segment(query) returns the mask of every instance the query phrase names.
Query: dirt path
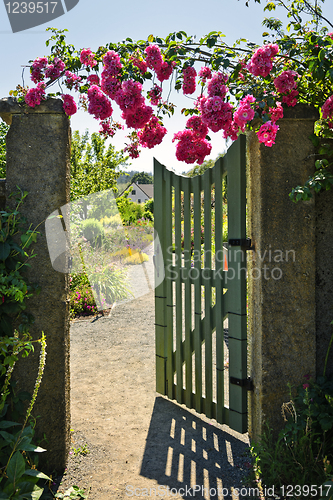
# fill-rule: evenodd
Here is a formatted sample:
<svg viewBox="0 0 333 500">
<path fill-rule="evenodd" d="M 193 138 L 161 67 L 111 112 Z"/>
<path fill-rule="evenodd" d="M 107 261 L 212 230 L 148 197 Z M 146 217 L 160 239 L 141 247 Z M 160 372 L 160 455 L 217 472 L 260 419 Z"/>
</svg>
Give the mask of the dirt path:
<svg viewBox="0 0 333 500">
<path fill-rule="evenodd" d="M 160 396 L 155 391 L 154 310 L 153 292 L 145 296 L 115 307 L 109 317 L 73 322 L 71 326 L 71 398 L 73 451 L 60 490 L 76 484 L 81 487 L 90 488 L 89 500 L 105 500 L 135 498 L 195 498 L 200 500 L 239 498 L 231 493 L 232 488 L 241 488 L 246 472 L 247 458 L 243 454 L 248 447 L 248 436 L 232 432 L 228 427 L 222 426 Z M 85 447 L 90 451 L 87 455 L 80 453 Z M 225 496 L 213 492 L 219 488 Z M 191 488 L 197 484 L 195 493 Z"/>
</svg>

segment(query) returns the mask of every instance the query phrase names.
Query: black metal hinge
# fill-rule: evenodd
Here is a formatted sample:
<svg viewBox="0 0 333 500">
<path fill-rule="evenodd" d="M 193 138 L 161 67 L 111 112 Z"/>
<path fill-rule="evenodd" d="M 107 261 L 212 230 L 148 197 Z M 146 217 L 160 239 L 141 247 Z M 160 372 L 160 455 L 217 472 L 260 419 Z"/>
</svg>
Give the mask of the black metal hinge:
<svg viewBox="0 0 333 500">
<path fill-rule="evenodd" d="M 246 388 L 246 389 L 251 391 L 255 389 L 254 388 L 253 382 L 251 378 L 239 379 L 235 377 L 230 377 L 230 383 L 242 387 Z"/>
<path fill-rule="evenodd" d="M 254 245 L 251 246 L 251 239 L 249 238 L 238 239 L 238 238 L 230 239 L 228 240 L 228 244 L 231 246 L 240 246 L 244 248 L 246 249 L 244 250 L 254 250 Z"/>
</svg>

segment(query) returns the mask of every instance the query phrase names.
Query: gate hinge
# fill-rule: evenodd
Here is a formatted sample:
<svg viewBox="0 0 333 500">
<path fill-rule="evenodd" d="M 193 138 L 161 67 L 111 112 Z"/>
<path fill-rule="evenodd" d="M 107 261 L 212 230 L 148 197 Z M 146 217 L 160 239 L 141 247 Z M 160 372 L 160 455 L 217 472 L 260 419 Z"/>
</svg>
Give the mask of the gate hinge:
<svg viewBox="0 0 333 500">
<path fill-rule="evenodd" d="M 250 391 L 254 390 L 253 380 L 249 377 L 244 379 L 239 379 L 235 377 L 230 377 L 230 383 L 238 386 L 243 387 Z"/>
<path fill-rule="evenodd" d="M 241 239 L 235 238 L 237 239 L 230 239 L 228 240 L 228 244 L 231 246 L 240 246 L 244 248 L 246 250 L 254 250 L 254 245 L 251 246 L 251 239 L 249 238 L 245 238 Z"/>
</svg>

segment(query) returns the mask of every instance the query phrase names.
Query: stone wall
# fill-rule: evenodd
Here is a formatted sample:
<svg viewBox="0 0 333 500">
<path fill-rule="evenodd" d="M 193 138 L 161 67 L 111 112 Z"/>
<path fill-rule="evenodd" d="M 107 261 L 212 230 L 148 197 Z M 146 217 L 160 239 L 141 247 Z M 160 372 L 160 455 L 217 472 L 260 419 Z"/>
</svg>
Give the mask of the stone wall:
<svg viewBox="0 0 333 500">
<path fill-rule="evenodd" d="M 47 100 L 39 106 L 28 110 L 9 97 L 0 101 L 0 115 L 10 126 L 6 139 L 7 151 L 7 173 L 6 184 L 7 206 L 13 206 L 14 201 L 8 197 L 18 186 L 29 193 L 20 210 L 32 227 L 38 226 L 39 236 L 34 247 L 37 257 L 31 260 L 31 268 L 28 274 L 29 280 L 41 286 L 41 294 L 28 300 L 28 309 L 35 317 L 35 322 L 31 330 L 33 338 L 40 338 L 41 332 L 45 332 L 47 344 L 47 354 L 45 371 L 33 414 L 38 417 L 36 425 L 36 439 L 42 439 L 45 432 L 47 441 L 40 444 L 49 451 L 41 455 L 40 466 L 49 471 L 60 470 L 66 466 L 70 444 L 70 390 L 69 367 L 69 325 L 68 276 L 54 270 L 51 265 L 45 234 L 45 219 L 54 211 L 69 201 L 70 177 L 70 130 L 69 121 L 62 109 L 62 101 L 54 99 Z M 38 369 L 39 347 L 34 354 L 25 359 L 15 367 L 14 374 L 20 388 L 32 393 Z M 0 204 L 3 197 L 3 181 L 0 181 Z"/>
<path fill-rule="evenodd" d="M 319 235 L 315 225 L 320 217 L 315 197 L 306 202 L 293 203 L 288 196 L 292 188 L 305 182 L 314 171 L 315 151 L 309 137 L 313 132 L 314 123 L 319 115 L 311 108 L 302 104 L 294 108 L 285 109 L 284 119 L 279 121 L 279 129 L 275 145 L 271 148 L 260 145 L 254 132 L 248 134 L 248 178 L 249 234 L 255 247 L 255 252 L 249 267 L 249 295 L 249 331 L 250 371 L 254 384 L 254 391 L 250 395 L 250 435 L 257 440 L 263 429 L 263 423 L 268 421 L 271 427 L 276 431 L 282 427 L 281 405 L 290 399 L 287 384 L 295 386 L 305 382 L 304 375 L 316 376 L 319 367 L 317 358 L 322 349 L 321 341 L 317 342 L 319 324 L 326 331 L 323 319 L 316 314 L 318 301 L 323 299 L 323 292 L 316 288 L 316 276 L 323 274 L 325 265 L 318 271 L 316 258 L 321 245 L 328 246 Z M 332 287 L 324 292 L 325 298 L 328 294 L 332 305 Z M 258 270 L 262 271 L 260 279 L 255 279 L 259 274 Z M 331 202 L 327 198 L 323 205 Z"/>
</svg>

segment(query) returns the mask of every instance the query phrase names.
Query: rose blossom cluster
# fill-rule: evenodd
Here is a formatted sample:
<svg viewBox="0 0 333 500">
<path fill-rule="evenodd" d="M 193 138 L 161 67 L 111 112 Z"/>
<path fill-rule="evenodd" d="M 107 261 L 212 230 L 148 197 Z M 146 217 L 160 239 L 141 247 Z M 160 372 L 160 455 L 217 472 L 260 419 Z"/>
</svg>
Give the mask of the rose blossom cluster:
<svg viewBox="0 0 333 500">
<path fill-rule="evenodd" d="M 63 102 L 63 108 L 65 112 L 68 116 L 71 116 L 77 112 L 77 107 L 73 97 L 71 95 L 67 94 L 63 94 L 62 96 Z"/>
<path fill-rule="evenodd" d="M 130 59 L 133 65 L 137 67 L 142 74 L 145 74 L 147 71 L 148 66 L 145 60 L 138 58 L 140 57 L 131 56 Z"/>
<path fill-rule="evenodd" d="M 55 80 L 60 77 L 61 73 L 65 70 L 65 64 L 60 58 L 56 57 L 55 57 L 53 61 L 53 63 L 47 65 L 45 69 L 45 77 L 51 80 Z"/>
<path fill-rule="evenodd" d="M 205 157 L 210 154 L 212 146 L 205 138 L 208 131 L 208 127 L 203 122 L 201 118 L 197 116 L 193 116 L 186 123 L 186 129 L 175 134 L 172 143 L 176 140 L 180 141 L 176 144 L 176 156 L 179 161 L 183 161 L 189 164 L 196 162 L 199 164 L 203 163 Z"/>
<path fill-rule="evenodd" d="M 138 136 L 140 144 L 144 147 L 146 147 L 150 149 L 161 143 L 167 131 L 165 127 L 163 127 L 156 116 L 152 116 L 149 122 L 138 132 Z"/>
<path fill-rule="evenodd" d="M 93 85 L 87 90 L 88 100 L 88 112 L 93 115 L 98 119 L 104 120 L 111 116 L 113 111 L 110 101 L 107 97 L 100 89 L 97 85 Z"/>
<path fill-rule="evenodd" d="M 215 72 L 209 81 L 207 87 L 207 91 L 208 97 L 201 97 L 198 104 L 203 123 L 205 123 L 209 129 L 215 132 L 229 128 L 232 121 L 232 107 L 230 103 L 224 101 L 228 89 L 226 85 L 227 80 L 227 76 L 220 72 Z"/>
<path fill-rule="evenodd" d="M 44 79 L 44 75 L 43 70 L 46 68 L 48 61 L 46 57 L 41 58 L 37 57 L 34 61 L 31 67 L 31 80 L 36 84 Z"/>
<path fill-rule="evenodd" d="M 30 74 L 31 79 L 34 83 L 38 83 L 46 78 L 53 80 L 57 79 L 65 69 L 65 64 L 60 58 L 56 57 L 54 58 L 53 63 L 49 64 L 47 58 L 43 57 L 44 58 L 36 58 L 33 63 L 31 67 L 31 76 Z"/>
<path fill-rule="evenodd" d="M 97 63 L 98 62 L 94 59 L 94 55 L 90 48 L 86 49 L 84 49 L 81 51 L 80 58 L 80 62 L 86 66 L 94 67 Z"/>
<path fill-rule="evenodd" d="M 255 112 L 251 107 L 251 104 L 255 102 L 256 100 L 252 95 L 248 95 L 243 98 L 240 102 L 239 106 L 234 114 L 234 121 L 239 127 L 242 132 L 246 131 L 245 130 L 246 124 L 254 118 Z"/>
<path fill-rule="evenodd" d="M 82 79 L 81 78 L 81 77 L 67 70 L 66 72 L 65 70 L 65 78 L 66 76 L 65 82 L 66 86 L 70 89 L 75 88 L 75 90 L 79 90 L 79 84 Z"/>
<path fill-rule="evenodd" d="M 194 93 L 196 89 L 196 81 L 195 79 L 197 74 L 195 68 L 193 67 L 186 67 L 183 71 L 183 81 L 182 88 L 183 92 L 185 95 Z"/>
<path fill-rule="evenodd" d="M 33 107 L 40 104 L 45 95 L 45 84 L 41 82 L 39 82 L 36 88 L 32 88 L 28 90 L 25 96 L 25 101 L 28 106 Z"/>
<path fill-rule="evenodd" d="M 148 91 L 147 95 L 152 105 L 158 105 L 161 100 L 162 92 L 162 87 L 160 87 L 156 83 L 152 89 Z"/>
<path fill-rule="evenodd" d="M 265 144 L 266 146 L 271 147 L 275 142 L 276 135 L 279 128 L 280 127 L 271 121 L 268 121 L 262 125 L 261 126 L 257 134 L 259 141 L 260 142 Z"/>
<path fill-rule="evenodd" d="M 274 124 L 278 119 L 282 119 L 283 117 L 283 110 L 281 102 L 277 101 L 276 103 L 276 107 L 274 108 L 269 108 L 269 111 L 271 115 L 271 120 Z"/>
<path fill-rule="evenodd" d="M 282 94 L 285 94 L 281 101 L 289 106 L 295 106 L 297 102 L 298 91 L 296 90 L 297 84 L 295 78 L 299 76 L 297 72 L 290 70 L 286 70 L 281 73 L 278 77 L 274 79 L 274 85 L 277 91 Z"/>
<path fill-rule="evenodd" d="M 255 76 L 261 76 L 266 77 L 271 72 L 273 65 L 273 60 L 279 51 L 279 48 L 277 44 L 267 44 L 257 49 L 251 58 L 247 66 L 248 71 Z"/>
<path fill-rule="evenodd" d="M 123 67 L 119 54 L 113 50 L 108 50 L 103 57 L 103 65 L 100 78 L 97 74 L 89 74 L 86 79 L 88 86 L 85 108 L 101 122 L 100 133 L 107 137 L 112 137 L 117 129 L 110 118 L 113 112 L 111 101 L 115 101 L 122 113 L 122 118 L 128 127 L 137 130 L 131 133 L 131 144 L 125 148 L 133 158 L 139 155 L 139 145 L 150 149 L 161 142 L 166 133 L 165 127 L 153 113 L 153 109 L 146 104 L 141 83 L 132 78 L 124 79 Z M 191 117 L 186 123 L 186 129 L 175 134 L 173 141 L 177 141 L 176 154 L 178 160 L 188 163 L 197 162 L 201 164 L 206 156 L 210 154 L 211 146 L 206 137 L 209 129 L 214 132 L 222 131 L 224 138 L 237 139 L 239 133 L 245 131 L 246 126 L 255 116 L 255 98 L 251 95 L 246 95 L 239 103 L 236 109 L 226 98 L 228 91 L 228 76 L 221 71 L 213 72 L 209 67 L 203 66 L 198 73 L 202 90 L 206 87 L 206 93 L 199 96 L 195 104 L 198 115 Z M 45 85 L 40 83 L 45 77 L 54 80 L 63 74 L 66 86 L 70 89 L 80 90 L 81 77 L 67 70 L 64 74 L 65 63 L 56 56 L 49 65 L 47 58 L 36 58 L 31 69 L 31 79 L 38 84 L 36 89 L 30 89 L 26 95 L 26 101 L 31 106 L 38 105 L 45 93 Z M 165 60 L 158 45 L 149 44 L 142 55 L 137 51 L 128 59 L 143 75 L 149 69 L 154 71 L 161 85 L 155 83 L 147 93 L 151 105 L 158 106 L 162 97 L 162 82 L 169 79 L 176 63 Z M 242 68 L 257 76 L 267 76 L 273 68 L 273 61 L 279 50 L 277 44 L 267 44 L 255 51 L 249 63 L 242 62 Z M 286 70 L 273 80 L 278 93 L 282 94 L 282 102 L 292 106 L 296 103 L 297 87 L 295 79 L 298 75 L 295 71 Z M 278 127 L 275 122 L 284 116 L 281 102 L 277 102 L 275 107 L 269 109 L 270 119 L 260 127 L 258 134 L 259 141 L 271 147 L 274 142 Z M 184 95 L 192 95 L 196 90 L 197 86 L 196 82 L 197 72 L 193 66 L 186 66 L 183 70 L 183 82 L 182 87 Z M 83 49 L 80 54 L 80 63 L 88 67 L 98 69 L 97 56 L 89 49 Z M 76 105 L 70 94 L 63 94 L 63 109 L 69 117 L 76 112 Z M 323 113 L 329 105 L 324 104 Z M 330 111 L 327 116 L 333 116 Z"/>
</svg>

